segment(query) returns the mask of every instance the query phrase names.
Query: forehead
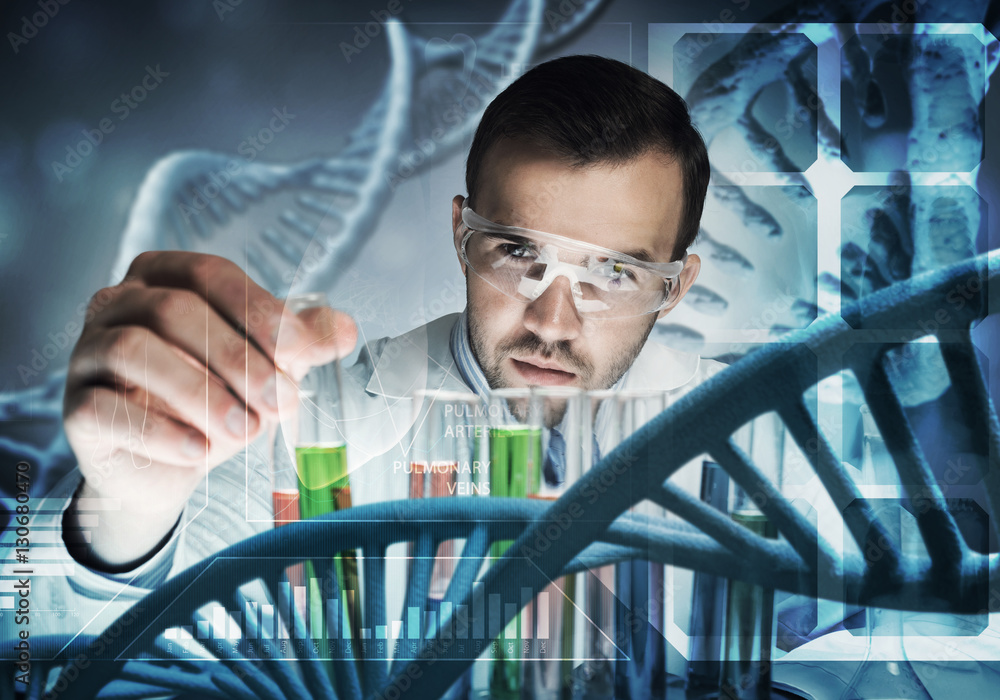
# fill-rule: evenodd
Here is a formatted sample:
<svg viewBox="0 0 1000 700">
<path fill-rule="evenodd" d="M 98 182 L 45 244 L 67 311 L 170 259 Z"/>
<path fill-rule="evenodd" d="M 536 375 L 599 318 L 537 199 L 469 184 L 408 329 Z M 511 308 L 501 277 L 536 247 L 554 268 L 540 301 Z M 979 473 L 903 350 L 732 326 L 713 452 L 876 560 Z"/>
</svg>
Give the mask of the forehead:
<svg viewBox="0 0 1000 700">
<path fill-rule="evenodd" d="M 683 187 L 680 166 L 660 153 L 649 153 L 620 165 L 599 164 L 573 168 L 563 160 L 520 141 L 506 140 L 499 142 L 486 154 L 475 205 L 478 214 L 495 222 L 545 231 L 624 252 L 647 252 L 655 261 L 670 261 L 683 209 Z"/>
</svg>

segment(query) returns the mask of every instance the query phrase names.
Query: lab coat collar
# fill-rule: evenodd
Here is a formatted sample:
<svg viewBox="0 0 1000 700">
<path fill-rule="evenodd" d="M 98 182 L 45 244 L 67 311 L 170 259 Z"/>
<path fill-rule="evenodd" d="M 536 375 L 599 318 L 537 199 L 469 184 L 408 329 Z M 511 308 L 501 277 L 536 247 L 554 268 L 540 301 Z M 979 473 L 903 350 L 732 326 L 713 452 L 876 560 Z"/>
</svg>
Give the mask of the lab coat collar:
<svg viewBox="0 0 1000 700">
<path fill-rule="evenodd" d="M 414 392 L 422 389 L 470 392 L 462 379 L 451 352 L 449 340 L 452 328 L 459 318 L 459 313 L 444 316 L 394 338 L 387 340 L 377 352 L 374 362 L 374 369 L 365 390 L 371 394 L 398 399 L 410 399 Z"/>
</svg>

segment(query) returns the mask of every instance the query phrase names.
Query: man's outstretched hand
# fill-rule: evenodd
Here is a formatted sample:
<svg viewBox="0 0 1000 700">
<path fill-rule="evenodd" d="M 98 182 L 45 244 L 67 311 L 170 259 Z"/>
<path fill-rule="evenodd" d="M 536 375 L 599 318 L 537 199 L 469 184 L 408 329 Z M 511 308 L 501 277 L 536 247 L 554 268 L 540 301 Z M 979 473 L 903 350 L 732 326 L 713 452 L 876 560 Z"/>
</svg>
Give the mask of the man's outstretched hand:
<svg viewBox="0 0 1000 700">
<path fill-rule="evenodd" d="M 169 251 L 144 253 L 135 258 L 123 283 L 100 291 L 90 301 L 85 326 L 71 356 L 64 403 L 64 428 L 85 480 L 67 514 L 67 526 L 76 525 L 78 498 L 120 499 L 121 510 L 102 509 L 90 543 L 72 543 L 71 551 L 90 565 L 111 570 L 132 568 L 152 553 L 173 527 L 185 503 L 206 473 L 239 452 L 296 400 L 295 383 L 311 368 L 352 352 L 358 332 L 349 316 L 329 308 L 308 309 L 295 316 L 279 300 L 253 282 L 240 267 L 225 258 L 195 253 Z"/>
</svg>

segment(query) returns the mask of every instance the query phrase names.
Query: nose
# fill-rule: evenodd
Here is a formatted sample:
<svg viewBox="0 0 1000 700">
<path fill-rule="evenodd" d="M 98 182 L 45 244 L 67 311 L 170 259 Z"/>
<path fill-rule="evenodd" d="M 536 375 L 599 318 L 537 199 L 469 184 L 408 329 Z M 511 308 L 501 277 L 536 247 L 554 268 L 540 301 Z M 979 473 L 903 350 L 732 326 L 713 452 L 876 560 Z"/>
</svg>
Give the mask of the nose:
<svg viewBox="0 0 1000 700">
<path fill-rule="evenodd" d="M 574 340 L 580 336 L 583 323 L 575 304 L 570 281 L 564 276 L 560 276 L 551 282 L 542 294 L 527 304 L 524 319 L 524 326 L 546 343 L 552 343 L 563 340 Z"/>
</svg>

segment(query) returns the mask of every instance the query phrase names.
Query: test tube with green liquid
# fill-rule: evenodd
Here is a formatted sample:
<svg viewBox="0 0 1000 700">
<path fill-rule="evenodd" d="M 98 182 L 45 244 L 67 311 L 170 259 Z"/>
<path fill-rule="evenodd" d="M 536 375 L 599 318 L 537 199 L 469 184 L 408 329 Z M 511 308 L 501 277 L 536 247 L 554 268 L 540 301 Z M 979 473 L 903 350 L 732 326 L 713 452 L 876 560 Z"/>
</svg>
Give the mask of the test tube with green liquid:
<svg viewBox="0 0 1000 700">
<path fill-rule="evenodd" d="M 726 602 L 722 691 L 723 697 L 740 698 L 771 698 L 771 648 L 773 641 L 774 590 L 736 580 L 730 580 Z M 737 504 L 731 518 L 757 535 L 772 539 L 777 537 L 777 530 L 737 486 L 735 498 Z"/>
<path fill-rule="evenodd" d="M 351 492 L 347 469 L 346 448 L 345 444 L 327 444 L 320 443 L 295 447 L 298 476 L 300 514 L 303 519 L 351 508 Z M 357 558 L 353 550 L 334 556 L 334 566 L 342 591 L 353 592 L 354 606 L 348 610 L 350 628 L 354 639 L 359 638 L 360 616 L 357 609 L 360 595 Z M 309 588 L 310 625 L 321 624 L 326 607 L 323 591 L 315 586 Z M 309 580 L 318 579 L 313 562 L 307 562 L 306 573 Z M 348 593 L 348 600 L 352 600 L 352 594 Z"/>
<path fill-rule="evenodd" d="M 343 430 L 340 364 L 335 360 L 325 365 L 312 368 L 300 382 L 298 409 L 292 429 L 298 487 L 298 506 L 300 517 L 304 520 L 351 507 L 351 494 L 346 452 L 346 441 Z M 348 618 L 342 622 L 354 640 L 360 639 L 360 594 L 357 557 L 354 551 L 344 551 L 334 557 L 334 570 L 346 599 L 355 603 L 346 610 Z M 311 638 L 329 638 L 328 625 L 332 622 L 326 618 L 328 586 L 309 585 L 307 589 L 308 622 Z M 286 303 L 291 312 L 298 314 L 305 309 L 328 305 L 324 293 L 290 296 Z M 326 571 L 317 571 L 317 565 L 310 560 L 306 565 L 306 582 L 320 582 Z"/>
<path fill-rule="evenodd" d="M 538 406 L 529 389 L 496 389 L 490 396 L 488 411 L 490 422 L 488 434 L 489 448 L 489 497 L 508 497 L 523 498 L 538 491 L 540 486 L 543 454 L 542 443 L 542 418 Z M 522 688 L 521 663 L 523 612 L 511 619 L 493 642 L 494 652 L 489 671 L 489 698 L 496 700 L 515 700 L 520 698 Z M 506 540 L 492 543 L 490 554 L 493 559 L 501 558 L 513 542 Z M 501 602 L 514 605 L 521 609 L 521 600 Z"/>
</svg>

